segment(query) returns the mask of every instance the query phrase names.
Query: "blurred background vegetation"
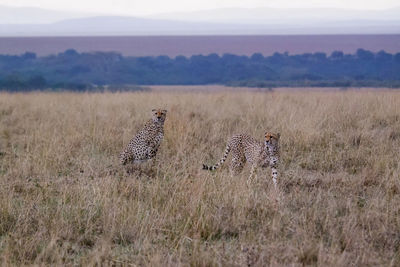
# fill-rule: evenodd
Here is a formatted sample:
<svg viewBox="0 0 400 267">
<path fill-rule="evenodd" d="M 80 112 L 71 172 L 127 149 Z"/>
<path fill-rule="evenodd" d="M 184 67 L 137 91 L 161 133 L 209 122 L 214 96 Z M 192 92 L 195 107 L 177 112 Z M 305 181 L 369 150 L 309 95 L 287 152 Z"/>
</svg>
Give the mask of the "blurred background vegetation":
<svg viewBox="0 0 400 267">
<path fill-rule="evenodd" d="M 400 88 L 400 53 L 392 54 L 382 51 L 375 53 L 362 49 L 358 49 L 355 54 L 345 54 L 338 50 L 329 55 L 322 53 L 307 53 L 299 55 L 290 55 L 286 53 L 277 53 L 266 57 L 259 53 L 255 53 L 251 57 L 228 54 L 195 55 L 190 57 L 180 56 L 173 58 L 167 56 L 147 57 L 125 57 L 115 52 L 80 53 L 72 49 L 56 55 L 38 57 L 35 53 L 27 52 L 21 55 L 0 55 L 0 90 L 15 91 L 44 90 L 62 90 L 85 91 L 142 90 L 146 88 L 134 85 L 193 85 L 220 84 L 232 86 L 240 86 L 270 88 L 283 86 L 294 87 L 389 87 Z"/>
</svg>

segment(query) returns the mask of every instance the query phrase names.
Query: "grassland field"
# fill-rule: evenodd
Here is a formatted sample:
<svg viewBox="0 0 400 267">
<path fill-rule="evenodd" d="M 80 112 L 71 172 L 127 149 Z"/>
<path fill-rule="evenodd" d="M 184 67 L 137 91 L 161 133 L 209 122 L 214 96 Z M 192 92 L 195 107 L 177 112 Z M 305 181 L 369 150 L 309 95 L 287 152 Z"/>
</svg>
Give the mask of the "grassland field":
<svg viewBox="0 0 400 267">
<path fill-rule="evenodd" d="M 400 92 L 387 90 L 332 92 L 277 92 L 156 92 L 87 94 L 57 93 L 0 94 L 0 266 L 17 265 L 156 266 L 400 266 Z M 261 140 L 266 130 L 281 133 L 281 157 L 277 192 L 273 187 L 269 169 L 259 170 L 256 178 L 247 186 L 248 165 L 240 176 L 231 178 L 226 166 L 214 173 L 200 170 L 203 163 L 215 163 L 222 155 L 228 137 L 236 133 L 246 132 Z M 165 126 L 165 136 L 152 171 L 144 164 L 142 170 L 127 174 L 118 163 L 118 154 L 150 116 L 152 108 L 164 108 L 168 110 Z"/>
</svg>

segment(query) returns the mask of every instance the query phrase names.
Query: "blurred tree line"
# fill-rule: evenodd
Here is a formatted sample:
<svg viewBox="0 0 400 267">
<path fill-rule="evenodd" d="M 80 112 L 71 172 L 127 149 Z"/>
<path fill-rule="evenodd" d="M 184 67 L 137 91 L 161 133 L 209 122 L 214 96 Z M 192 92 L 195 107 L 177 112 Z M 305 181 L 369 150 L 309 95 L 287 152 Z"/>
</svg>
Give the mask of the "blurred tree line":
<svg viewBox="0 0 400 267">
<path fill-rule="evenodd" d="M 99 90 L 110 88 L 130 88 L 126 85 L 190 85 L 223 84 L 234 86 L 266 87 L 270 88 L 280 86 L 323 86 L 348 87 L 352 86 L 391 87 L 400 87 L 400 53 L 392 54 L 382 51 L 375 53 L 359 48 L 355 54 L 345 54 L 339 50 L 328 55 L 324 53 L 308 53 L 297 55 L 290 55 L 286 53 L 277 53 L 266 57 L 258 52 L 249 57 L 227 54 L 220 56 L 216 54 L 204 55 L 196 55 L 189 57 L 179 56 L 172 58 L 167 56 L 147 57 L 125 57 L 120 54 L 113 52 L 79 53 L 71 48 L 64 52 L 44 57 L 37 57 L 35 53 L 28 52 L 21 55 L 0 55 L 0 90 L 16 91 L 39 90 L 72 90 L 76 91 Z M 134 91 L 142 87 L 133 86 Z"/>
</svg>

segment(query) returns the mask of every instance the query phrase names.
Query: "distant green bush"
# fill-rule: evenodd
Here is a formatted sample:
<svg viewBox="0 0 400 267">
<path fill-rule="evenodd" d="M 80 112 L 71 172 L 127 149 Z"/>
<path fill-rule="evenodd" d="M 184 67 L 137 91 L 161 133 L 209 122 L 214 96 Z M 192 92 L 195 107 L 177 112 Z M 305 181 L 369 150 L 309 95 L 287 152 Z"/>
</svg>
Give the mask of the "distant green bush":
<svg viewBox="0 0 400 267">
<path fill-rule="evenodd" d="M 245 86 L 265 88 L 271 88 L 281 86 L 355 87 L 400 87 L 400 53 L 392 54 L 382 51 L 375 53 L 359 48 L 355 54 L 345 54 L 340 51 L 334 51 L 330 56 L 323 53 L 307 53 L 299 55 L 290 55 L 286 53 L 276 53 L 271 56 L 265 57 L 259 53 L 254 54 L 250 57 L 227 54 L 220 56 L 216 54 L 204 55 L 196 55 L 189 57 L 179 56 L 172 58 L 166 56 L 150 57 L 126 57 L 114 52 L 79 53 L 72 48 L 62 53 L 39 58 L 33 53 L 28 52 L 20 56 L 0 55 L 0 89 L 14 91 L 57 89 L 66 89 L 76 91 L 95 91 L 107 86 L 111 88 L 119 88 L 123 90 L 142 90 L 142 87 L 134 87 L 125 85 L 189 85 L 222 84 L 234 86 Z"/>
</svg>

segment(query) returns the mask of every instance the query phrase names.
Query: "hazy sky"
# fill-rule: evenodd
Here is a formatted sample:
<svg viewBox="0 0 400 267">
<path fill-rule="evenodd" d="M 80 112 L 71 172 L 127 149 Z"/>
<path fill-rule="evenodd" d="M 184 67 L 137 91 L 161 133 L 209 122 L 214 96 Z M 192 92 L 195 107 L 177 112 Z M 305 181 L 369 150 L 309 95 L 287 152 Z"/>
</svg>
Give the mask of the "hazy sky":
<svg viewBox="0 0 400 267">
<path fill-rule="evenodd" d="M 145 15 L 168 12 L 185 11 L 190 11 L 208 9 L 232 7 L 243 7 L 247 8 L 262 7 L 300 8 L 315 7 L 327 7 L 357 9 L 382 9 L 400 6 L 399 0 L 263 0 L 170 0 L 114 0 L 110 1 L 100 0 L 0 0 L 0 5 L 15 6 L 27 6 L 70 11 L 81 11 L 94 13 L 115 14 Z"/>
</svg>

